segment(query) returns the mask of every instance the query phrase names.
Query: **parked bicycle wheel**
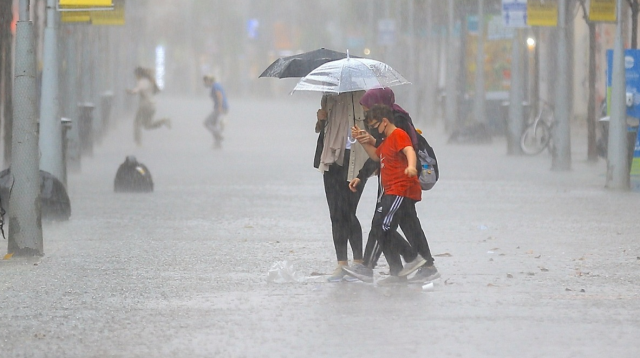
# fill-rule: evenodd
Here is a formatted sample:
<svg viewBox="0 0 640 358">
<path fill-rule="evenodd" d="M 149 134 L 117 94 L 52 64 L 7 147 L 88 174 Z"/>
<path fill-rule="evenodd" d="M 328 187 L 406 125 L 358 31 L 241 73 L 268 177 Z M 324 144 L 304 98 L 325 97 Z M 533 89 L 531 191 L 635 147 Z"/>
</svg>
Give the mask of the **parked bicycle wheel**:
<svg viewBox="0 0 640 358">
<path fill-rule="evenodd" d="M 549 143 L 550 139 L 550 130 L 548 126 L 544 123 L 540 121 L 535 125 L 529 126 L 522 135 L 521 138 L 520 145 L 523 152 L 528 155 L 534 155 L 538 154 L 544 150 Z"/>
</svg>

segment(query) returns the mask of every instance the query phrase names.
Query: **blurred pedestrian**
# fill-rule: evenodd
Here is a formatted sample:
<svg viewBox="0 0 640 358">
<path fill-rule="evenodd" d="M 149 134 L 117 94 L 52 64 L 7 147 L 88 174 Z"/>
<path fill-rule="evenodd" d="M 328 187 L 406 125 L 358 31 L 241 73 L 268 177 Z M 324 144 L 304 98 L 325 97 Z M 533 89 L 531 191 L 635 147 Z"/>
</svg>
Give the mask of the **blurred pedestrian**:
<svg viewBox="0 0 640 358">
<path fill-rule="evenodd" d="M 222 146 L 222 142 L 223 138 L 222 133 L 224 129 L 224 120 L 223 115 L 228 113 L 229 108 L 227 98 L 224 90 L 220 83 L 216 81 L 214 76 L 205 75 L 203 79 L 205 87 L 210 89 L 210 96 L 213 100 L 214 106 L 213 112 L 205 119 L 204 126 L 212 133 L 214 141 L 214 148 L 219 150 Z"/>
<path fill-rule="evenodd" d="M 439 275 L 433 264 L 434 260 L 431 253 L 415 209 L 415 203 L 421 200 L 422 191 L 418 180 L 417 155 L 410 137 L 406 132 L 395 125 L 395 118 L 392 109 L 385 105 L 377 104 L 367 111 L 366 121 L 373 137 L 382 141 L 376 149 L 374 141 L 361 139 L 360 142 L 372 160 L 380 162 L 380 180 L 384 191 L 376 205 L 376 215 L 372 224 L 371 233 L 379 242 L 390 268 L 390 276 L 377 284 L 389 284 L 407 282 L 406 276 L 414 272 L 424 265 L 431 271 L 431 276 Z M 419 254 L 416 258 L 403 267 L 398 250 L 395 233 L 399 225 L 402 225 L 403 232 L 411 244 Z M 354 131 L 359 131 L 359 127 L 354 127 Z"/>
<path fill-rule="evenodd" d="M 160 90 L 152 74 L 152 70 L 138 67 L 133 71 L 136 78 L 136 86 L 132 89 L 126 89 L 129 94 L 139 94 L 139 102 L 134 123 L 134 138 L 135 142 L 139 147 L 142 143 L 141 132 L 142 128 L 147 129 L 154 129 L 164 125 L 168 128 L 171 128 L 171 122 L 169 118 L 164 118 L 157 121 L 153 120 L 156 110 L 155 103 L 153 96 L 161 91 Z"/>
<path fill-rule="evenodd" d="M 354 193 L 350 190 L 348 184 L 355 177 L 366 161 L 368 157 L 361 145 L 351 145 L 356 142 L 351 136 L 350 127 L 356 125 L 364 126 L 364 114 L 361 107 L 357 104 L 365 91 L 357 91 L 338 94 L 324 94 L 321 101 L 321 107 L 317 112 L 316 131 L 319 135 L 314 162 L 314 166 L 322 172 L 326 197 L 332 226 L 332 233 L 338 266 L 327 279 L 331 282 L 337 282 L 342 281 L 346 274 L 341 268 L 348 266 L 348 244 L 352 247 L 353 263 L 362 263 L 362 229 L 356 214 L 357 206 L 364 187 L 364 183 Z"/>
</svg>

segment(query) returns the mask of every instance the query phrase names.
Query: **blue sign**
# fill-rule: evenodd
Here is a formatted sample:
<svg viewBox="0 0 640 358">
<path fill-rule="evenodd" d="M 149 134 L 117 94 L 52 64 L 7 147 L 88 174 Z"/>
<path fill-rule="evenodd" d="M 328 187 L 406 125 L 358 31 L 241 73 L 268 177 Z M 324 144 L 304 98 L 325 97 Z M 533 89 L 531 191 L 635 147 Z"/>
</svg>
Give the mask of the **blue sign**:
<svg viewBox="0 0 640 358">
<path fill-rule="evenodd" d="M 637 134 L 636 139 L 633 157 L 632 159 L 630 175 L 630 185 L 632 190 L 635 191 L 640 192 L 640 130 Z"/>
<path fill-rule="evenodd" d="M 527 27 L 527 0 L 502 0 L 502 15 L 504 26 L 509 27 Z"/>
<path fill-rule="evenodd" d="M 479 30 L 479 25 L 478 16 L 474 15 L 472 15 L 467 17 L 467 29 L 470 34 L 478 34 Z"/>
<path fill-rule="evenodd" d="M 636 118 L 640 118 L 640 50 L 628 49 L 625 52 L 625 58 L 624 62 L 625 66 L 626 92 L 632 95 L 632 103 L 627 103 L 627 116 Z M 611 108 L 610 102 L 612 83 L 613 61 L 613 50 L 607 50 L 607 109 Z"/>
<path fill-rule="evenodd" d="M 393 46 L 396 42 L 396 25 L 394 19 L 380 19 L 378 22 L 378 45 L 383 46 Z"/>
<path fill-rule="evenodd" d="M 247 21 L 246 26 L 247 35 L 249 39 L 255 39 L 258 37 L 259 21 L 258 19 L 252 18 Z"/>
</svg>

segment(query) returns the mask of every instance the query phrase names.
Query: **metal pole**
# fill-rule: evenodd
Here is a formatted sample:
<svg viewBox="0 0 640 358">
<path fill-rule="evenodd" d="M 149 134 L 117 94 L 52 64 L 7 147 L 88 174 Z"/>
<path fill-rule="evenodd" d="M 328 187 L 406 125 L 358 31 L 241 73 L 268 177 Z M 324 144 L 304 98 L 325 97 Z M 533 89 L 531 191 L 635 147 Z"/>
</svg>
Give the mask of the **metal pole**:
<svg viewBox="0 0 640 358">
<path fill-rule="evenodd" d="M 104 28 L 97 27 L 93 27 L 90 36 L 91 40 L 91 44 L 89 49 L 91 77 L 91 95 L 90 100 L 94 105 L 96 109 L 100 109 L 100 95 L 103 88 L 103 76 L 104 72 L 103 61 L 106 54 L 102 53 L 101 46 L 103 40 L 102 36 Z M 92 133 L 94 143 L 100 143 L 101 139 L 103 123 L 100 111 L 95 111 L 92 120 Z"/>
<path fill-rule="evenodd" d="M 457 112 L 456 99 L 457 95 L 456 86 L 456 68 L 457 62 L 455 58 L 456 49 L 454 44 L 456 40 L 454 33 L 455 24 L 454 21 L 454 0 L 448 0 L 449 9 L 448 14 L 448 33 L 449 43 L 447 47 L 446 80 L 446 116 L 445 127 L 447 131 L 452 130 L 457 120 Z"/>
<path fill-rule="evenodd" d="M 629 190 L 629 180 L 627 150 L 626 125 L 626 107 L 625 103 L 626 91 L 626 85 L 623 43 L 622 36 L 623 19 L 622 14 L 622 0 L 617 0 L 617 16 L 618 22 L 616 30 L 613 57 L 612 82 L 611 107 L 611 113 L 609 126 L 607 176 L 606 188 L 624 190 Z"/>
<path fill-rule="evenodd" d="M 522 150 L 520 146 L 520 138 L 523 132 L 524 126 L 523 121 L 523 117 L 524 81 L 524 76 L 522 56 L 522 29 L 516 29 L 512 45 L 511 80 L 509 98 L 509 123 L 508 128 L 507 153 L 511 155 L 518 155 L 522 154 Z"/>
<path fill-rule="evenodd" d="M 87 28 L 83 30 L 81 45 L 82 56 L 81 71 L 81 96 L 82 102 L 79 109 L 80 143 L 80 149 L 81 155 L 93 156 L 94 136 L 93 131 L 94 125 L 93 110 L 95 106 L 93 101 L 94 95 L 94 77 L 93 79 L 94 71 L 93 45 L 94 37 L 92 28 Z"/>
<path fill-rule="evenodd" d="M 367 38 L 367 42 L 368 42 L 367 46 L 371 51 L 375 51 L 376 46 L 377 32 L 378 31 L 375 20 L 376 20 L 375 11 L 375 5 L 373 1 L 367 1 L 368 11 L 368 18 L 369 26 L 368 24 L 369 29 Z"/>
<path fill-rule="evenodd" d="M 477 51 L 475 81 L 475 91 L 474 110 L 476 122 L 481 123 L 486 123 L 485 89 L 485 81 L 484 66 L 485 62 L 484 45 L 484 0 L 478 0 L 478 32 Z"/>
<path fill-rule="evenodd" d="M 40 169 L 48 172 L 65 184 L 65 171 L 62 152 L 63 148 L 62 141 L 62 126 L 60 118 L 60 112 L 58 92 L 58 61 L 57 38 L 57 12 L 55 8 L 56 0 L 47 0 L 46 19 L 46 26 L 44 32 L 44 45 L 42 85 L 42 95 L 40 107 L 40 132 L 39 141 L 41 154 L 40 159 Z"/>
<path fill-rule="evenodd" d="M 530 106 L 530 110 L 534 113 L 538 113 L 539 109 L 540 95 L 540 51 L 539 43 L 540 39 L 540 32 L 539 28 L 535 28 L 534 31 L 535 44 L 534 51 L 533 77 L 532 92 L 532 102 Z"/>
<path fill-rule="evenodd" d="M 423 116 L 428 124 L 432 124 L 435 117 L 435 94 L 438 82 L 438 77 L 434 75 L 434 70 L 435 58 L 438 52 L 434 51 L 435 47 L 432 31 L 433 31 L 433 7 L 432 0 L 426 0 L 426 6 L 425 4 L 426 14 L 425 26 L 426 30 L 426 39 L 425 43 L 424 54 L 421 58 L 424 59 L 424 69 L 425 73 L 422 77 L 425 88 L 425 98 L 422 99 L 424 102 L 425 115 Z"/>
<path fill-rule="evenodd" d="M 392 50 L 392 44 L 387 43 L 383 46 L 384 48 L 384 62 L 389 63 L 390 63 Z M 391 1 L 387 0 L 384 0 L 384 8 L 385 20 L 392 20 L 391 17 Z M 395 23 L 394 24 L 394 31 L 397 31 L 399 26 Z M 395 33 L 394 36 L 396 36 Z"/>
<path fill-rule="evenodd" d="M 80 151 L 79 119 L 78 102 L 79 95 L 78 76 L 78 63 L 77 44 L 80 38 L 78 32 L 77 27 L 69 28 L 66 40 L 67 80 L 67 106 L 69 113 L 64 114 L 72 119 L 72 124 L 68 133 L 67 160 L 67 165 L 70 171 L 79 172 L 81 164 Z"/>
<path fill-rule="evenodd" d="M 19 4 L 19 19 L 16 30 L 15 68 L 13 105 L 14 109 L 14 117 L 11 166 L 13 182 L 9 204 L 9 227 L 8 252 L 20 256 L 38 256 L 43 255 L 43 244 L 39 194 L 40 190 L 40 178 L 38 164 L 38 143 L 36 87 L 36 57 L 33 24 L 29 19 L 29 0 L 21 0 Z"/>
<path fill-rule="evenodd" d="M 414 21 L 415 17 L 415 13 L 414 0 L 408 0 L 408 25 L 409 49 L 408 57 L 409 55 L 408 64 L 409 69 L 408 73 L 411 77 L 414 85 L 422 86 L 416 74 L 416 70 L 415 31 L 415 23 Z M 417 97 L 417 89 L 413 89 L 415 90 L 409 91 L 409 112 L 417 114 L 417 110 L 416 106 L 417 102 L 416 95 Z"/>
<path fill-rule="evenodd" d="M 571 169 L 570 132 L 570 128 L 569 69 L 569 59 L 567 43 L 568 42 L 567 19 L 567 0 L 560 0 L 558 4 L 558 30 L 557 53 L 558 70 L 556 86 L 556 104 L 555 113 L 556 125 L 553 137 L 555 149 L 552 153 L 552 170 L 566 171 Z"/>
</svg>

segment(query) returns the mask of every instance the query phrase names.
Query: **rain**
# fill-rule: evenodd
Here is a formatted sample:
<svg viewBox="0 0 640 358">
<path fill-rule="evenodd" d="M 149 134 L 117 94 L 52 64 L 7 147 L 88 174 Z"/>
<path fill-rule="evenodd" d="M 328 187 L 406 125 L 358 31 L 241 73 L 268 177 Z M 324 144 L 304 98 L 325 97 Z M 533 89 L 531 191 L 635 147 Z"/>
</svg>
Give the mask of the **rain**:
<svg viewBox="0 0 640 358">
<path fill-rule="evenodd" d="M 391 357 L 637 357 L 640 351 L 640 219 L 640 139 L 640 53 L 637 49 L 638 0 L 234 0 L 1 0 L 0 5 L 0 202 L 0 357 Z M 409 222 L 410 210 L 403 211 L 397 233 L 417 258 L 400 262 L 411 273 L 393 271 L 399 249 L 386 242 L 386 232 L 377 237 L 378 175 L 365 176 L 355 214 L 360 230 L 338 226 L 349 203 L 348 180 L 341 180 L 341 195 L 327 183 L 334 170 L 348 171 L 347 159 L 368 148 L 361 138 L 371 138 L 380 151 L 393 139 L 409 144 L 397 153 L 407 164 L 402 179 L 420 187 L 423 172 L 439 171 L 414 206 L 432 257 L 426 257 Z M 383 109 L 361 105 L 363 92 L 391 89 L 395 97 L 394 118 L 406 111 L 412 125 L 375 117 Z M 366 253 L 371 232 L 372 242 L 385 250 L 373 268 Z M 348 98 L 342 128 L 330 127 L 337 121 L 340 98 Z M 433 150 L 428 162 L 421 155 L 420 135 Z M 332 134 L 341 140 L 335 153 L 325 149 Z M 384 187 L 390 166 L 376 164 Z M 368 267 L 369 277 L 351 273 L 358 265 Z M 422 270 L 433 270 L 428 278 L 420 279 Z"/>
</svg>

